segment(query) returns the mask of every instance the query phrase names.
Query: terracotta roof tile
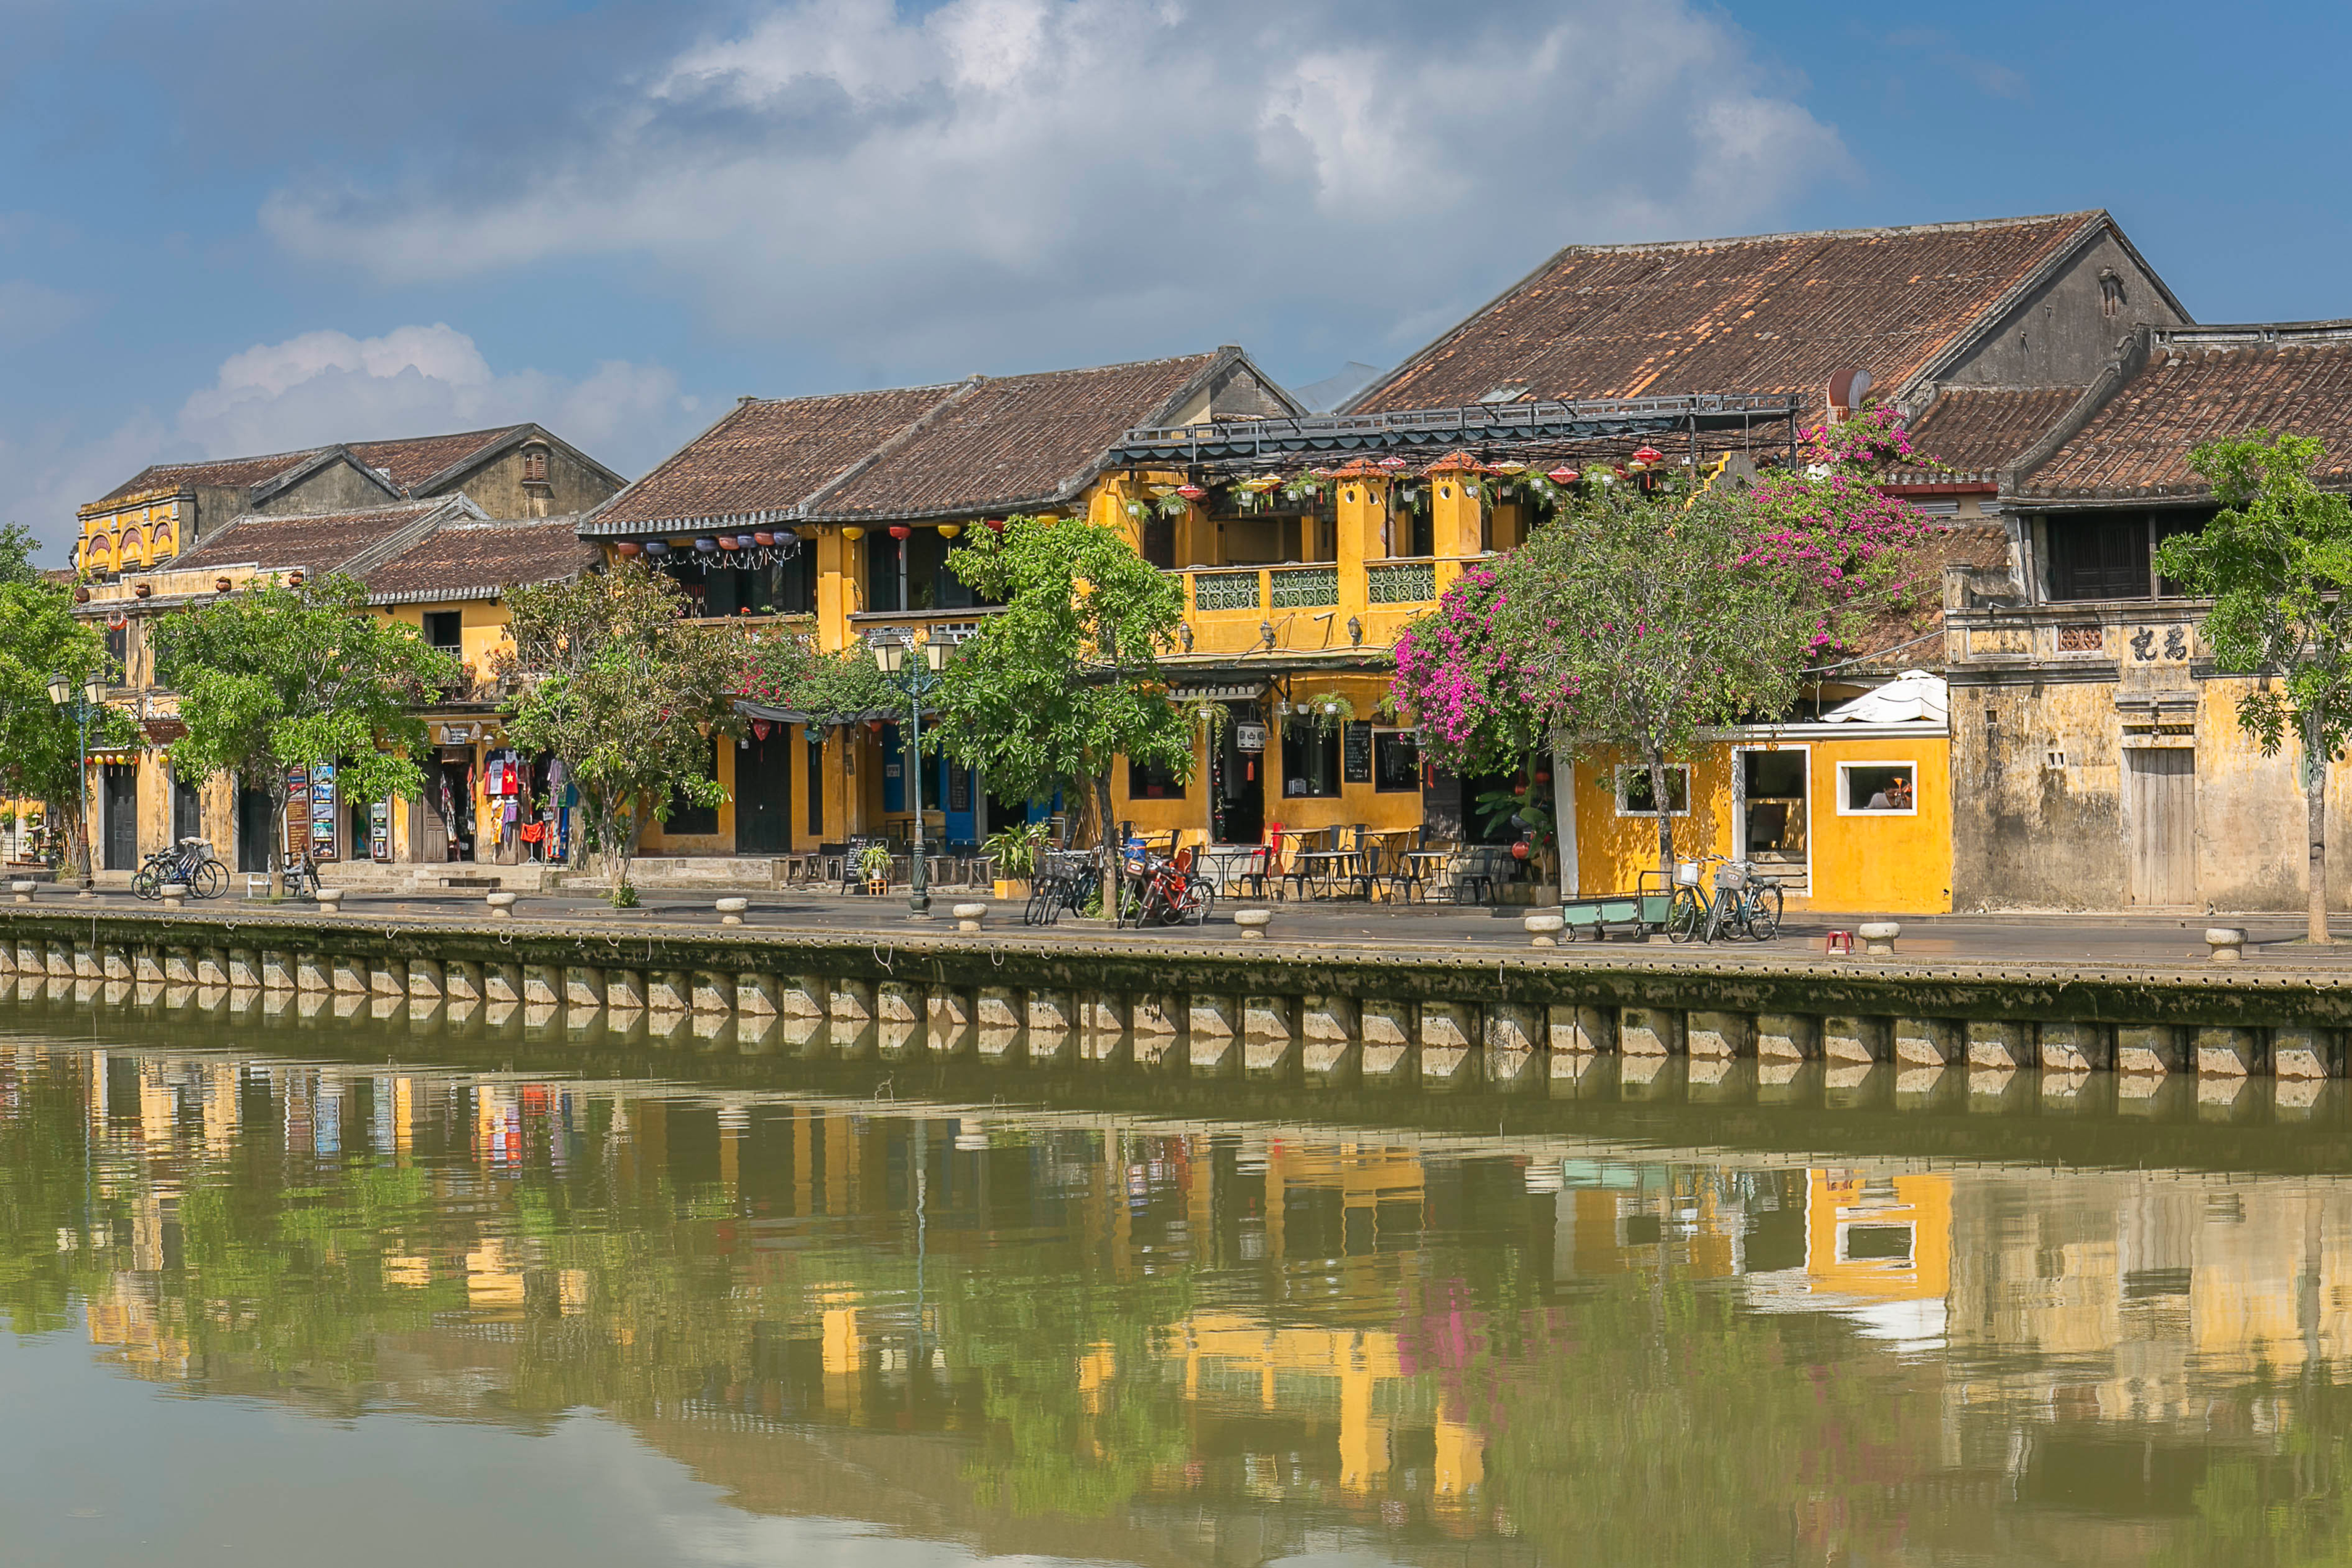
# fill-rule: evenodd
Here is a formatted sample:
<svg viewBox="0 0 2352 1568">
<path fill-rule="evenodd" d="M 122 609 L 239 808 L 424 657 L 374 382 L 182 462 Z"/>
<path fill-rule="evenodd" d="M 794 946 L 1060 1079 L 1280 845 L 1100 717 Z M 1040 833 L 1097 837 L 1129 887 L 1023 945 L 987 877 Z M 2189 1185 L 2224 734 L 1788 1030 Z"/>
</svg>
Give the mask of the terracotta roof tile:
<svg viewBox="0 0 2352 1568">
<path fill-rule="evenodd" d="M 2187 465 L 2189 448 L 2205 440 L 2241 437 L 2256 428 L 2318 437 L 2326 448 L 2314 477 L 2331 487 L 2352 486 L 2352 321 L 2276 326 L 2184 328 L 2153 334 L 2147 363 L 2081 429 L 2022 479 L 2018 493 L 2039 499 L 2194 498 L 2209 494 L 2208 485 Z"/>
<path fill-rule="evenodd" d="M 1349 413 L 1465 405 L 1496 395 L 1556 400 L 1710 393 L 1817 395 L 1836 368 L 1867 368 L 1882 394 L 1895 394 L 1949 344 L 2105 215 L 2084 212 L 2008 220 L 1642 245 L 1567 247 L 1529 278 L 1349 403 Z"/>
<path fill-rule="evenodd" d="M 810 511 L 818 516 L 902 516 L 1000 509 L 1061 499 L 1070 484 L 1083 478 L 1128 428 L 1151 421 L 1175 395 L 1209 368 L 1215 355 L 1202 353 L 1139 363 L 979 380 L 924 419 L 867 468 L 818 500 Z"/>
<path fill-rule="evenodd" d="M 129 496 L 158 490 L 199 487 L 248 487 L 272 479 L 315 456 L 321 447 L 270 455 L 215 459 L 198 462 L 152 465 L 100 497 L 100 504 Z"/>
<path fill-rule="evenodd" d="M 686 526 L 719 519 L 781 513 L 799 504 L 960 390 L 961 383 L 817 397 L 747 401 L 593 515 L 601 531 L 617 525 Z"/>
<path fill-rule="evenodd" d="M 2016 388 L 1946 388 L 1909 428 L 1915 451 L 1964 475 L 1989 477 L 2053 430 L 2080 399 L 2084 389 L 2078 387 Z M 1921 469 L 1916 476 L 1923 479 L 1951 479 L 1955 476 Z"/>
<path fill-rule="evenodd" d="M 456 464 L 511 436 L 525 426 L 509 426 L 488 429 L 396 440 L 349 443 L 352 453 L 371 467 L 387 472 L 393 483 L 405 492 Z"/>
<path fill-rule="evenodd" d="M 332 573 L 450 504 L 446 500 L 428 499 L 363 510 L 280 517 L 246 514 L 168 564 L 174 570 L 254 563 L 265 570 L 302 569 L 320 575 Z"/>
<path fill-rule="evenodd" d="M 518 585 L 568 579 L 594 563 L 600 552 L 579 537 L 577 517 L 446 523 L 420 542 L 365 574 L 371 597 L 382 601 L 481 596 Z"/>
</svg>

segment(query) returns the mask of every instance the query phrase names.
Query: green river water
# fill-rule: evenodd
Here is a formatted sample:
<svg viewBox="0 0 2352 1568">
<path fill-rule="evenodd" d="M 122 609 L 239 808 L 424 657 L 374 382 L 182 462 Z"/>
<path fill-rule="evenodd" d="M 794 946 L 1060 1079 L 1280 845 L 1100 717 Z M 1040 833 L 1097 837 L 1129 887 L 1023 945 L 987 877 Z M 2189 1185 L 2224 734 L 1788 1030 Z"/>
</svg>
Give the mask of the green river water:
<svg viewBox="0 0 2352 1568">
<path fill-rule="evenodd" d="M 2340 1092 L 2210 1094 L 1871 1073 L 1662 1085 L 1597 1077 L 1570 1105 L 1414 1107 L 1128 1085 L 1114 1096 L 1073 1079 L 809 1074 L 791 1064 L 646 1058 L 349 1027 L 291 1031 L 0 1007 L 0 1564 L 956 1564 L 984 1557 L 1133 1564 L 2321 1563 L 2352 1560 L 2352 1205 Z"/>
</svg>

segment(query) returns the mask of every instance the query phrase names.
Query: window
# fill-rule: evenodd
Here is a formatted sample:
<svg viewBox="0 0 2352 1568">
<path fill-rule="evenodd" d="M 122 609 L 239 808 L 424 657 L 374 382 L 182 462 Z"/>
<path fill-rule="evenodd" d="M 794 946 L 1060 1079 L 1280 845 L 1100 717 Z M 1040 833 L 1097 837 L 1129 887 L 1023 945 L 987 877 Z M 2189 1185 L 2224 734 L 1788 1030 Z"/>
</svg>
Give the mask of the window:
<svg viewBox="0 0 2352 1568">
<path fill-rule="evenodd" d="M 1131 758 L 1129 762 L 1129 793 L 1130 799 L 1182 799 L 1185 795 L 1185 785 L 1181 775 L 1172 769 L 1154 765 Z"/>
<path fill-rule="evenodd" d="M 459 611 L 427 612 L 423 618 L 425 640 L 434 647 L 456 653 L 462 647 L 462 616 Z"/>
<path fill-rule="evenodd" d="M 1376 793 L 1417 793 L 1421 787 L 1421 773 L 1417 737 L 1412 731 L 1376 731 L 1374 736 L 1374 786 Z"/>
<path fill-rule="evenodd" d="M 126 618 L 108 626 L 104 634 L 104 640 L 110 684 L 124 684 L 128 679 L 129 623 Z"/>
<path fill-rule="evenodd" d="M 2104 317 L 2114 318 L 2120 315 L 2127 301 L 2124 279 L 2111 268 L 2102 268 L 2098 277 L 2101 292 L 2101 309 Z"/>
<path fill-rule="evenodd" d="M 545 446 L 532 445 L 524 447 L 522 453 L 523 482 L 528 485 L 544 485 L 549 483 L 549 450 Z"/>
<path fill-rule="evenodd" d="M 695 805 L 680 791 L 673 788 L 668 816 L 663 825 L 663 833 L 671 837 L 688 835 L 713 835 L 719 831 L 718 806 Z M 709 742 L 709 750 L 705 761 L 705 776 L 715 778 L 717 768 L 717 742 L 715 737 Z"/>
<path fill-rule="evenodd" d="M 805 730 L 807 782 L 806 797 L 806 832 L 821 838 L 824 825 L 824 742 L 822 731 L 814 725 Z"/>
<path fill-rule="evenodd" d="M 1288 718 L 1283 723 L 1284 797 L 1288 798 L 1320 798 L 1339 796 L 1340 784 L 1341 738 L 1339 729 L 1302 718 Z"/>
<path fill-rule="evenodd" d="M 2150 597 L 2147 521 L 2143 513 L 2121 516 L 2053 519 L 2048 524 L 2051 596 L 2053 601 Z"/>
<path fill-rule="evenodd" d="M 1837 804 L 1839 815 L 1916 815 L 1915 763 L 1906 762 L 1839 763 Z"/>
<path fill-rule="evenodd" d="M 1652 781 L 1646 765 L 1620 765 L 1615 773 L 1616 813 L 1622 816 L 1657 816 Z M 1667 764 L 1665 768 L 1669 816 L 1689 815 L 1689 768 L 1687 764 Z"/>
</svg>

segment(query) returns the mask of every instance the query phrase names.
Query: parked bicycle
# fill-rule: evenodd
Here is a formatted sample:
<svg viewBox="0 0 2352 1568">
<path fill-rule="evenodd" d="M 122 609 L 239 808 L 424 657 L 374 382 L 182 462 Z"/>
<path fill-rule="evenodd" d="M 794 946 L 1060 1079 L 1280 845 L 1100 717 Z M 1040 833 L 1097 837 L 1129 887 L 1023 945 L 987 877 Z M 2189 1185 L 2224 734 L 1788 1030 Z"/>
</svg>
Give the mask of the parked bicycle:
<svg viewBox="0 0 2352 1568">
<path fill-rule="evenodd" d="M 215 858 L 207 840 L 194 837 L 181 838 L 174 846 L 151 855 L 133 876 L 131 886 L 135 896 L 151 900 L 160 900 L 163 885 L 181 883 L 197 899 L 215 899 L 226 893 L 229 883 L 227 868 Z"/>
<path fill-rule="evenodd" d="M 1214 887 L 1210 879 L 1193 869 L 1193 850 L 1182 848 L 1171 858 L 1163 858 L 1141 846 L 1131 844 L 1125 864 L 1127 884 L 1135 923 L 1140 926 L 1205 925 L 1214 901 Z"/>
<path fill-rule="evenodd" d="M 1667 915 L 1666 931 L 1671 942 L 1713 942 L 1720 938 L 1743 938 L 1761 942 L 1777 935 L 1783 910 L 1783 892 L 1779 884 L 1758 879 L 1750 863 L 1725 861 L 1722 858 L 1708 856 L 1677 868 L 1677 883 Z"/>
<path fill-rule="evenodd" d="M 1054 925 L 1064 912 L 1083 914 L 1095 899 L 1102 881 L 1096 854 L 1089 851 L 1040 849 L 1023 919 L 1025 925 Z"/>
</svg>

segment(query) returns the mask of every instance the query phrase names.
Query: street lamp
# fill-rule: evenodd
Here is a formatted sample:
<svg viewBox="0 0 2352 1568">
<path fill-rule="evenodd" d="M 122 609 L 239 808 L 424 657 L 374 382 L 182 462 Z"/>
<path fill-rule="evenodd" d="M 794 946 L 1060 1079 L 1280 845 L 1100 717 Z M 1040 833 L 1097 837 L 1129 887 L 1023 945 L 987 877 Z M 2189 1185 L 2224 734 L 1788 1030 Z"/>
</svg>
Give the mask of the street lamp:
<svg viewBox="0 0 2352 1568">
<path fill-rule="evenodd" d="M 71 679 L 62 672 L 53 673 L 47 684 L 47 694 L 54 706 L 62 709 L 72 702 L 78 731 L 79 756 L 79 799 L 81 891 L 88 896 L 95 887 L 89 839 L 90 828 L 88 731 L 89 719 L 102 708 L 107 687 L 102 670 L 93 670 L 85 677 L 79 695 Z"/>
<path fill-rule="evenodd" d="M 947 648 L 942 643 L 929 638 L 920 645 L 921 658 L 910 659 L 911 643 L 909 634 L 868 643 L 884 676 L 908 697 L 910 718 L 907 765 L 913 785 L 913 833 L 909 919 L 920 921 L 930 919 L 923 814 L 922 767 L 920 753 L 920 716 L 924 701 L 939 688 Z"/>
</svg>

